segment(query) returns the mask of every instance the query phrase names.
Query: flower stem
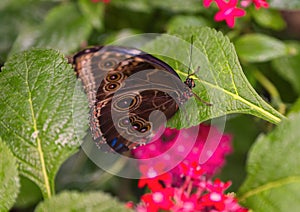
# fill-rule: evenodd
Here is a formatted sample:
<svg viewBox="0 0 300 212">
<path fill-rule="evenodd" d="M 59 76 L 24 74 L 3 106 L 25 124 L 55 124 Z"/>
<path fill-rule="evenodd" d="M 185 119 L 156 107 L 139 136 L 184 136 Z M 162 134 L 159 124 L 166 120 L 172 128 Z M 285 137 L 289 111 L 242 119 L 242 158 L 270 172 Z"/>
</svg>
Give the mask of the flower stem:
<svg viewBox="0 0 300 212">
<path fill-rule="evenodd" d="M 269 93 L 273 102 L 278 106 L 278 110 L 281 114 L 285 114 L 286 110 L 286 106 L 282 101 L 279 93 L 277 89 L 271 81 L 267 78 L 258 70 L 254 70 L 253 73 L 255 77 L 260 83 Z"/>
</svg>

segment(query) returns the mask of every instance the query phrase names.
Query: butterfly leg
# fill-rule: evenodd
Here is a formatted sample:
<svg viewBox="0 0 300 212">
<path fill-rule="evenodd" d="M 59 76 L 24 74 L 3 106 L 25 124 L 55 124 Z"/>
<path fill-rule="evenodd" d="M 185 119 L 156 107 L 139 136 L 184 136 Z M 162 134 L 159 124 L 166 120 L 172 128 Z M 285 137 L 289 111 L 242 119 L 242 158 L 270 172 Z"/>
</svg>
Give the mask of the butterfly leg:
<svg viewBox="0 0 300 212">
<path fill-rule="evenodd" d="M 188 75 L 186 80 L 185 83 L 191 88 L 195 87 L 195 83 L 193 79 L 189 76 L 197 75 L 195 74 L 198 73 L 200 70 L 200 66 L 198 66 L 196 71 Z M 193 95 L 196 96 L 194 97 L 204 104 L 208 106 L 212 106 L 213 104 L 206 101 L 202 99 L 196 94 L 193 91 Z"/>
<path fill-rule="evenodd" d="M 206 101 L 202 99 L 196 94 L 193 92 L 194 97 L 198 100 L 204 104 L 208 106 L 212 106 L 213 104 Z"/>
</svg>

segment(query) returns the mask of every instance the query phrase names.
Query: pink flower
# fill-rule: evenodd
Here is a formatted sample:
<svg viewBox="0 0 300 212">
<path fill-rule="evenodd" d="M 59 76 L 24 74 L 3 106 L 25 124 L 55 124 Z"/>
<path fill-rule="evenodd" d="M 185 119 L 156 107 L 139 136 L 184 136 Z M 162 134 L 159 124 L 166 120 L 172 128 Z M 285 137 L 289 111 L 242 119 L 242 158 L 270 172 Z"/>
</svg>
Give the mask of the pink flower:
<svg viewBox="0 0 300 212">
<path fill-rule="evenodd" d="M 214 0 L 203 0 L 203 3 L 204 7 L 208 8 Z"/>
<path fill-rule="evenodd" d="M 201 156 L 207 158 L 205 162 L 200 164 L 202 169 L 205 170 L 205 174 L 209 176 L 213 175 L 221 169 L 225 164 L 225 155 L 232 153 L 231 141 L 232 137 L 228 134 L 223 134 L 216 128 L 212 126 L 200 125 L 198 132 L 197 140 L 192 150 L 185 159 L 185 161 L 199 161 Z"/>
<path fill-rule="evenodd" d="M 178 136 L 179 132 L 179 130 L 169 129 L 171 128 L 166 128 L 162 135 L 160 137 L 156 138 L 155 138 L 149 143 L 147 145 L 141 146 L 131 151 L 135 158 L 142 159 L 146 159 L 154 157 L 159 155 L 163 153 L 171 147 Z"/>
<path fill-rule="evenodd" d="M 258 9 L 262 7 L 267 8 L 269 7 L 268 1 L 267 3 L 266 0 L 253 0 L 253 2 L 255 6 L 256 9 Z"/>
<path fill-rule="evenodd" d="M 242 207 L 238 204 L 237 199 L 232 196 L 234 195 L 228 194 L 224 194 L 216 192 L 212 192 L 204 195 L 201 199 L 201 203 L 202 207 L 210 208 L 211 211 L 223 211 L 242 212 L 246 212 L 249 210 L 247 209 Z"/>
<path fill-rule="evenodd" d="M 244 212 L 248 212 L 248 209 L 244 208 L 239 205 L 237 200 L 232 193 L 226 195 L 226 199 L 224 200 L 225 206 L 225 210 L 227 211 Z"/>
<path fill-rule="evenodd" d="M 150 158 L 156 156 L 160 154 L 164 154 L 166 160 L 158 161 L 162 164 L 167 164 L 171 162 L 167 160 L 169 158 L 176 158 L 181 157 L 182 153 L 180 150 L 181 148 L 171 153 L 173 155 L 168 155 L 165 151 L 173 145 L 179 139 L 184 139 L 181 137 L 184 137 L 185 142 L 191 142 L 191 138 L 196 138 L 195 144 L 190 152 L 183 161 L 188 164 L 194 161 L 199 161 L 200 157 L 204 155 L 207 158 L 205 162 L 201 164 L 201 167 L 209 177 L 213 175 L 224 166 L 225 162 L 225 156 L 232 152 L 231 141 L 231 135 L 227 134 L 223 134 L 216 128 L 212 126 L 202 125 L 204 124 L 186 129 L 182 129 L 181 132 L 179 130 L 167 128 L 160 138 L 144 146 L 142 146 L 132 151 L 134 157 L 139 159 L 143 159 Z M 171 172 L 176 175 L 180 178 L 181 173 L 180 169 L 175 167 Z M 178 138 L 179 133 L 182 134 L 187 135 L 187 137 L 183 136 Z M 142 165 L 145 163 L 141 160 L 140 164 Z M 150 164 L 145 164 L 145 166 L 150 167 Z M 145 170 L 141 170 L 144 175 Z M 158 171 L 162 171 L 164 169 L 161 169 Z M 206 149 L 203 148 L 206 146 Z"/>
<path fill-rule="evenodd" d="M 225 183 L 220 180 L 221 179 L 217 179 L 213 182 L 209 182 L 206 184 L 206 188 L 209 193 L 206 194 L 202 196 L 201 201 L 201 205 L 204 207 L 213 207 L 215 210 L 220 211 L 239 211 L 239 209 L 245 209 L 241 207 L 237 203 L 236 199 L 232 198 L 232 195 L 228 195 L 224 194 L 225 190 L 231 185 L 231 182 L 227 182 Z"/>
<path fill-rule="evenodd" d="M 130 201 L 126 203 L 125 206 L 125 207 L 129 209 L 133 209 L 134 207 L 134 203 L 131 201 Z"/>
<path fill-rule="evenodd" d="M 268 8 L 269 6 L 268 2 L 265 1 L 267 0 L 242 0 L 241 3 L 240 3 L 242 7 L 247 7 L 252 3 L 254 4 L 256 9 L 260 9 L 261 7 Z"/>
<path fill-rule="evenodd" d="M 223 0 L 216 0 L 216 2 L 218 6 L 220 9 L 214 17 L 215 21 L 221 21 L 225 20 L 228 26 L 232 28 L 233 27 L 234 27 L 235 22 L 235 18 L 238 17 L 244 16 L 246 14 L 245 10 L 236 7 L 238 2 L 237 0 L 230 0 L 227 2 Z"/>
<path fill-rule="evenodd" d="M 194 179 L 199 179 L 201 177 L 204 172 L 203 168 L 202 170 L 201 168 L 197 161 L 194 161 L 188 164 L 183 162 L 179 165 L 181 172 L 184 176 L 188 176 Z"/>
<path fill-rule="evenodd" d="M 174 189 L 172 188 L 167 188 L 148 194 L 144 194 L 141 198 L 147 209 L 147 211 L 155 212 L 160 210 L 170 210 L 173 206 L 174 204 L 171 199 L 173 197 L 174 193 Z"/>
<path fill-rule="evenodd" d="M 242 0 L 240 3 L 241 6 L 245 8 L 249 6 L 252 2 L 252 0 Z"/>
<path fill-rule="evenodd" d="M 176 204 L 172 209 L 172 211 L 181 212 L 189 212 L 200 211 L 204 208 L 199 204 L 199 199 L 197 195 L 195 194 L 189 195 L 185 193 L 181 195 L 180 196 L 179 200 L 178 198 Z M 178 189 L 175 189 L 175 194 L 174 194 L 176 197 L 176 192 L 178 192 Z"/>
<path fill-rule="evenodd" d="M 223 193 L 230 186 L 231 182 L 223 182 L 217 178 L 214 182 L 206 179 L 206 178 L 197 174 L 197 179 L 192 178 L 189 176 L 194 176 L 194 173 L 187 172 L 188 176 L 183 177 L 184 181 L 185 182 L 178 186 L 170 183 L 170 177 L 175 176 L 171 174 L 163 176 L 159 176 L 154 179 L 150 179 L 144 185 L 152 186 L 155 184 L 159 184 L 152 193 L 144 194 L 141 199 L 141 203 L 134 208 L 131 203 L 127 203 L 127 207 L 135 209 L 138 212 L 144 212 L 165 210 L 169 211 L 180 212 L 207 211 L 216 211 L 247 212 L 248 210 L 240 206 L 232 193 L 228 194 Z M 194 183 L 196 181 L 199 183 Z"/>
<path fill-rule="evenodd" d="M 211 193 L 206 194 L 202 197 L 201 201 L 201 205 L 204 207 L 213 207 L 215 210 L 220 211 L 224 211 L 225 207 L 225 205 L 224 201 L 226 198 L 226 196 L 224 194 L 215 192 L 211 192 Z"/>
<path fill-rule="evenodd" d="M 219 211 L 246 212 L 247 210 L 239 205 L 233 194 L 224 194 L 225 190 L 231 185 L 231 182 L 223 182 L 218 179 L 211 181 L 210 179 L 223 164 L 225 155 L 232 151 L 230 146 L 231 136 L 222 134 L 214 127 L 210 126 L 200 125 L 200 126 L 183 129 L 183 132 L 173 129 L 168 129 L 163 133 L 161 137 L 149 144 L 144 146 L 141 152 L 137 150 L 132 151 L 134 156 L 143 158 L 152 157 L 161 153 L 166 154 L 165 151 L 170 147 L 176 147 L 177 140 L 184 139 L 184 143 L 189 142 L 189 138 L 196 138 L 196 142 L 191 151 L 184 159 L 181 163 L 168 172 L 164 172 L 167 161 L 161 160 L 157 162 L 144 162 L 144 160 L 139 161 L 140 170 L 143 178 L 139 180 L 138 187 L 142 187 L 147 186 L 152 192 L 142 196 L 140 203 L 133 208 L 138 212 L 154 212 L 163 210 L 166 211 L 183 212 L 202 211 Z M 179 156 L 182 152 L 183 147 L 181 143 L 171 154 L 171 160 Z M 132 208 L 132 205 L 127 203 L 127 207 Z M 204 160 L 201 157 L 204 150 Z M 206 161 L 202 165 L 199 161 Z"/>
<path fill-rule="evenodd" d="M 212 192 L 216 192 L 223 193 L 226 189 L 230 187 L 231 183 L 230 181 L 229 181 L 225 183 L 220 180 L 221 179 L 217 179 L 213 182 L 211 182 L 207 183 L 207 189 Z"/>
<path fill-rule="evenodd" d="M 140 171 L 142 175 L 138 183 L 138 187 L 141 188 L 147 185 L 151 191 L 156 191 L 170 185 L 172 182 L 172 178 L 171 174 L 167 172 L 165 174 L 164 172 L 164 164 L 160 162 L 157 163 L 153 165 L 144 163 L 143 162 L 140 166 Z M 160 173 L 164 173 L 164 174 L 160 174 Z M 163 182 L 164 184 L 161 183 Z"/>
<path fill-rule="evenodd" d="M 138 183 L 138 187 L 141 188 L 147 185 L 151 191 L 157 191 L 164 188 L 164 187 L 169 186 L 171 185 L 172 177 L 170 173 L 167 173 L 151 178 L 140 179 Z"/>
<path fill-rule="evenodd" d="M 214 16 L 215 21 L 221 21 L 225 20 L 228 26 L 232 28 L 235 24 L 235 18 L 245 16 L 246 13 L 244 9 L 240 8 L 237 8 L 238 0 L 203 0 L 203 3 L 204 7 L 208 8 L 211 4 L 214 1 L 217 5 L 220 11 L 216 13 L 215 18 Z M 265 0 L 242 0 L 240 3 L 241 7 L 247 8 L 252 2 L 254 4 L 256 9 L 260 9 L 261 7 L 268 8 L 269 6 L 268 2 Z"/>
</svg>

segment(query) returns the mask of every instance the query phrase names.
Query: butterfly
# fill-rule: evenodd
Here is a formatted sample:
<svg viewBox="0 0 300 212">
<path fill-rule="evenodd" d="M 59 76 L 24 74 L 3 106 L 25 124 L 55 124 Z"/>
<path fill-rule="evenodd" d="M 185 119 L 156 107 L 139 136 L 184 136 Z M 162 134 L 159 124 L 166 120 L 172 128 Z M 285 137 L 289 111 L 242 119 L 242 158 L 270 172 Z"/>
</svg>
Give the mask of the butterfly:
<svg viewBox="0 0 300 212">
<path fill-rule="evenodd" d="M 119 46 L 97 46 L 80 51 L 74 55 L 72 60 L 77 76 L 81 81 L 88 97 L 90 109 L 90 127 L 95 143 L 100 147 L 104 144 L 108 144 L 114 152 L 122 153 L 148 142 L 155 134 L 160 125 L 166 120 L 170 119 L 186 101 L 194 95 L 192 88 L 196 85 L 189 74 L 184 83 L 180 80 L 180 78 L 173 68 L 161 60 L 153 56 L 138 49 Z"/>
</svg>

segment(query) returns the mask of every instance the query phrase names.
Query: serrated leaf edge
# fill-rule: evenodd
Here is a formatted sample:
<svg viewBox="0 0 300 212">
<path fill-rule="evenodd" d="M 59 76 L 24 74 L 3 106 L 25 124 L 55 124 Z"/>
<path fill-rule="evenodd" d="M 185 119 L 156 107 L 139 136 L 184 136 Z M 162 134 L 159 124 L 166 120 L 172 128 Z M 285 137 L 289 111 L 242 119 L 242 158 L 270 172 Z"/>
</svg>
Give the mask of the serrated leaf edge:
<svg viewBox="0 0 300 212">
<path fill-rule="evenodd" d="M 278 124 L 281 122 L 281 118 L 277 117 L 271 113 L 256 105 L 248 101 L 240 96 L 229 91 L 224 89 L 223 88 L 208 82 L 200 79 L 198 78 L 199 77 L 195 78 L 199 83 L 204 84 L 213 88 L 221 91 L 233 97 L 233 98 L 242 102 L 255 110 L 261 112 L 259 113 L 266 115 L 264 116 L 268 118 L 271 120 L 276 124 Z M 181 75 L 188 76 L 186 73 L 178 70 L 175 71 L 181 74 Z M 235 83 L 233 81 L 233 83 L 235 87 Z"/>
</svg>

